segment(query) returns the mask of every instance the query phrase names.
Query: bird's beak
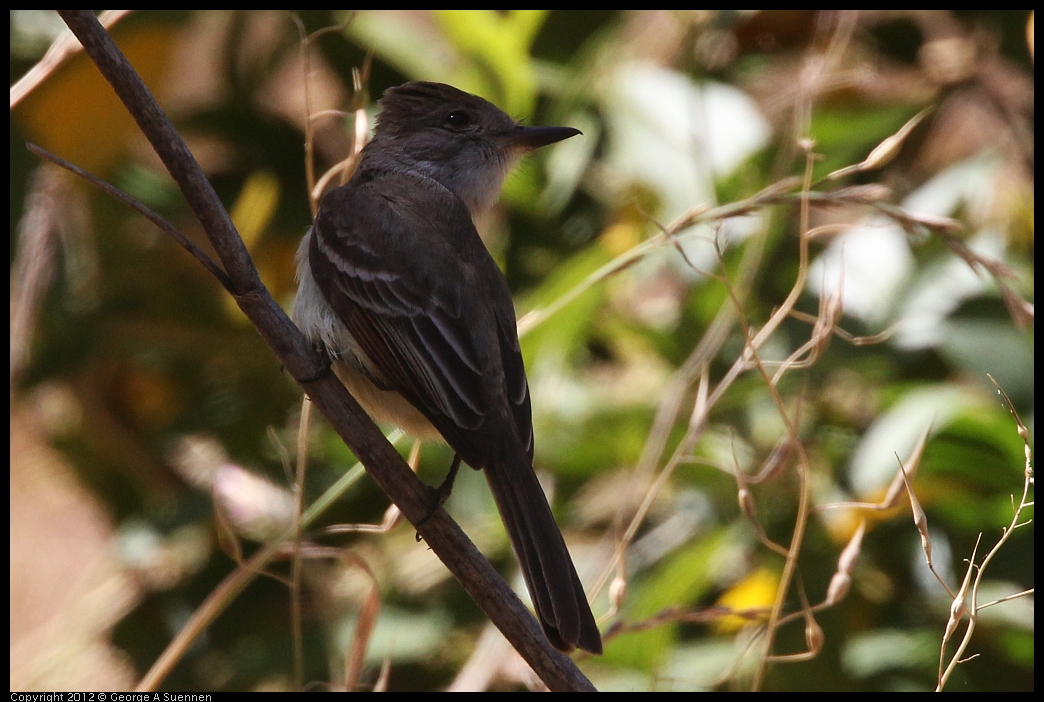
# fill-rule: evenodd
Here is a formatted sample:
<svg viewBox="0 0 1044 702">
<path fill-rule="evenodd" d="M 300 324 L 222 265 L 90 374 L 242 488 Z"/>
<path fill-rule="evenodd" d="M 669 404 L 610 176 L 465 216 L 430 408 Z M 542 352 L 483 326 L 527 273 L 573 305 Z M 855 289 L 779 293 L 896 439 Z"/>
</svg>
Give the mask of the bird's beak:
<svg viewBox="0 0 1044 702">
<path fill-rule="evenodd" d="M 501 138 L 511 147 L 527 151 L 555 143 L 583 133 L 572 127 L 544 127 L 520 126 L 503 134 Z"/>
</svg>

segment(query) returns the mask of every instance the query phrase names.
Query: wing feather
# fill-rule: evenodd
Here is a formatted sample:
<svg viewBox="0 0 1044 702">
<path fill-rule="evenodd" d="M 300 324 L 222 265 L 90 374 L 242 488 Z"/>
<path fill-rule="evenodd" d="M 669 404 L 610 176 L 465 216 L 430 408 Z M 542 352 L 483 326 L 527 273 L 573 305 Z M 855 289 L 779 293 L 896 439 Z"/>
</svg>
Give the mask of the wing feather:
<svg viewBox="0 0 1044 702">
<path fill-rule="evenodd" d="M 480 240 L 464 203 L 433 181 L 410 174 L 398 173 L 359 178 L 327 195 L 313 229 L 310 257 L 311 271 L 322 292 L 380 377 L 372 379 L 382 388 L 397 390 L 421 411 L 452 444 L 471 444 L 466 435 L 480 428 L 498 396 L 507 398 L 524 446 L 532 453 L 532 432 L 529 399 L 509 291 L 498 273 L 500 289 L 491 299 L 470 293 L 490 278 L 487 266 L 495 266 Z M 380 178 L 395 178 L 403 182 L 380 182 Z M 388 192 L 402 193 L 402 197 L 390 198 Z"/>
</svg>

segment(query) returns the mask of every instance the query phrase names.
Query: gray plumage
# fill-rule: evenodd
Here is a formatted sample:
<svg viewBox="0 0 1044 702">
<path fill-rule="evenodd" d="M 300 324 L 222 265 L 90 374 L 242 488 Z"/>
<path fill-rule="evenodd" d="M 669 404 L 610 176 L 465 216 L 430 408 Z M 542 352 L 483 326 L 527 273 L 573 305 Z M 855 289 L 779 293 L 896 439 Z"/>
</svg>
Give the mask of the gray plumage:
<svg viewBox="0 0 1044 702">
<path fill-rule="evenodd" d="M 381 101 L 375 136 L 365 148 L 350 182 L 327 193 L 298 253 L 299 289 L 292 316 L 304 333 L 336 359 L 335 372 L 374 419 L 392 422 L 421 439 L 443 438 L 466 463 L 485 472 L 545 633 L 556 647 L 601 652 L 601 638 L 569 554 L 532 467 L 533 437 L 530 396 L 517 336 L 515 316 L 509 286 L 476 232 L 473 220 L 495 204 L 506 172 L 527 151 L 580 133 L 575 129 L 523 127 L 487 101 L 442 84 L 417 82 L 390 89 Z"/>
</svg>

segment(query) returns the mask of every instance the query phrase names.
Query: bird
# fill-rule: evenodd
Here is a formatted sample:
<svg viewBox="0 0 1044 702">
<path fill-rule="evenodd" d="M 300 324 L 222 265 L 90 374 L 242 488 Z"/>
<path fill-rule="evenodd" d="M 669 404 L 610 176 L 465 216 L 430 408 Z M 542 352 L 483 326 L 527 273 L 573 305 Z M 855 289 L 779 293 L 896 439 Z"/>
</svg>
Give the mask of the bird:
<svg viewBox="0 0 1044 702">
<path fill-rule="evenodd" d="M 497 203 L 504 178 L 526 152 L 581 134 L 574 128 L 523 126 L 487 100 L 445 84 L 416 81 L 391 88 L 381 97 L 373 138 L 361 151 L 357 168 L 346 183 L 327 192 L 297 252 L 298 289 L 291 316 L 308 339 L 332 358 L 334 372 L 375 421 L 393 423 L 419 440 L 445 441 L 455 453 L 452 475 L 461 461 L 484 473 L 518 561 L 538 619 L 550 643 L 566 653 L 578 648 L 600 655 L 603 642 L 582 585 L 533 466 L 534 444 L 531 399 L 517 332 L 513 301 L 506 279 L 482 241 L 474 224 Z"/>
</svg>

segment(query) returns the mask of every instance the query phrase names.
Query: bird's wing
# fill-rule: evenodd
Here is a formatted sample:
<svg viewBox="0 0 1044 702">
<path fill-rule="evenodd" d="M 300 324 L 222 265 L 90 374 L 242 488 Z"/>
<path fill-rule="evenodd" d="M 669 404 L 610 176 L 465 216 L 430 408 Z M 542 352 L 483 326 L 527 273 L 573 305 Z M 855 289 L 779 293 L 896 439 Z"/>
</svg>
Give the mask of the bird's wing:
<svg viewBox="0 0 1044 702">
<path fill-rule="evenodd" d="M 517 324 L 509 288 L 506 281 L 497 271 L 496 284 L 501 288 L 501 292 L 493 297 L 493 307 L 496 318 L 499 343 L 508 399 L 519 437 L 531 463 L 534 455 L 534 442 L 532 422 L 532 413 L 529 386 L 517 334 Z M 495 268 L 495 264 L 490 257 L 489 265 Z"/>
<path fill-rule="evenodd" d="M 405 173 L 362 174 L 327 195 L 314 225 L 309 259 L 312 273 L 324 296 L 377 371 L 377 383 L 399 392 L 420 410 L 469 463 L 467 435 L 481 427 L 499 397 L 507 397 L 523 444 L 533 445 L 528 390 L 514 325 L 514 315 L 508 288 L 481 242 L 464 203 L 433 181 Z M 491 284 L 489 266 L 496 272 Z"/>
</svg>

